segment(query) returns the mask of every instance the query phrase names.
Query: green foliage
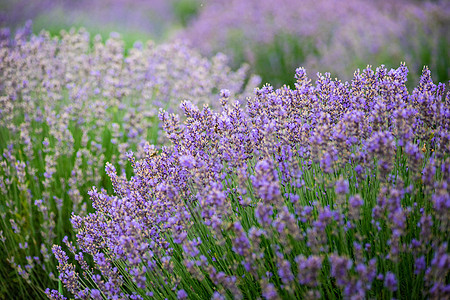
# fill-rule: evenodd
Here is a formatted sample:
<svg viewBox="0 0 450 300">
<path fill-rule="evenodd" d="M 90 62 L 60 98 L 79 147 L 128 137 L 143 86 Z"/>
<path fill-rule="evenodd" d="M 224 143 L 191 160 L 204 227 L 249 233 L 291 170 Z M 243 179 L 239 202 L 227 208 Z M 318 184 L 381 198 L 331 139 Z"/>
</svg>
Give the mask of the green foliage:
<svg viewBox="0 0 450 300">
<path fill-rule="evenodd" d="M 198 0 L 177 0 L 172 3 L 173 9 L 173 11 L 177 19 L 181 24 L 184 27 L 186 27 L 190 21 L 192 19 L 197 15 L 200 9 L 201 5 L 200 1 Z"/>
</svg>

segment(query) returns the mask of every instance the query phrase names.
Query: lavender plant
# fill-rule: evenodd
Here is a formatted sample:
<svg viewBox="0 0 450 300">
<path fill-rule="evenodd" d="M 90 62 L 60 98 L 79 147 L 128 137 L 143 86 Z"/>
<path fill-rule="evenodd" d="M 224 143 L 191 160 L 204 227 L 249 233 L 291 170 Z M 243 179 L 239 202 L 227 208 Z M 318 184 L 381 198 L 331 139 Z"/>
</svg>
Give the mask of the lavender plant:
<svg viewBox="0 0 450 300">
<path fill-rule="evenodd" d="M 218 51 L 223 51 L 232 58 L 237 65 L 244 60 L 251 64 L 254 71 L 262 76 L 264 82 L 270 82 L 277 85 L 294 84 L 291 75 L 299 65 L 304 66 L 313 74 L 317 72 L 331 72 L 332 76 L 347 80 L 351 79 L 351 72 L 358 68 L 364 68 L 367 64 L 378 65 L 382 63 L 394 67 L 401 61 L 405 61 L 414 69 L 412 81 L 416 84 L 423 65 L 428 65 L 440 81 L 445 82 L 450 79 L 449 68 L 450 57 L 447 50 L 450 42 L 447 32 L 450 24 L 450 6 L 448 1 L 426 1 L 422 3 L 407 1 L 375 1 L 353 0 L 349 1 L 319 0 L 283 0 L 277 1 L 263 0 L 237 1 L 209 1 L 203 10 L 182 35 L 205 54 L 212 54 Z"/>
<path fill-rule="evenodd" d="M 151 41 L 144 45 L 139 42 L 125 53 L 123 40 L 115 33 L 104 43 L 98 35 L 92 39 L 84 29 L 61 32 L 61 38 L 51 38 L 47 32 L 31 35 L 31 23 L 12 36 L 7 28 L 0 31 L 0 237 L 0 283 L 0 298 L 30 297 L 34 298 L 45 297 L 44 290 L 48 285 L 57 288 L 56 261 L 51 252 L 51 245 L 61 243 L 64 236 L 75 237 L 69 219 L 72 212 L 82 216 L 92 209 L 87 192 L 92 186 L 103 186 L 108 192 L 113 192 L 104 168 L 107 161 L 120 172 L 121 181 L 132 173 L 132 168 L 126 165 L 126 151 L 133 150 L 137 153 L 144 153 L 145 141 L 162 144 L 167 142 L 159 133 L 158 109 L 162 107 L 173 112 L 179 112 L 178 104 L 181 100 L 190 99 L 198 104 L 207 103 L 213 107 L 220 107 L 218 87 L 228 87 L 236 97 L 243 98 L 258 85 L 258 77 L 247 78 L 247 65 L 236 71 L 231 71 L 224 55 L 219 54 L 211 59 L 206 59 L 181 43 L 155 45 Z"/>
<path fill-rule="evenodd" d="M 62 294 L 84 299 L 148 299 L 258 299 L 341 299 L 423 299 L 444 299 L 450 296 L 449 274 L 450 160 L 450 92 L 444 96 L 445 84 L 434 84 L 428 69 L 424 68 L 420 82 L 411 93 L 406 87 L 408 69 L 402 64 L 398 69 L 368 68 L 355 72 L 352 82 L 333 81 L 329 74 L 319 75 L 314 85 L 303 68 L 297 68 L 295 88 L 284 87 L 275 90 L 269 85 L 255 90 L 255 94 L 245 105 L 233 100 L 228 90 L 221 90 L 221 109 L 213 109 L 206 105 L 200 108 L 187 100 L 181 104 L 186 119 L 182 122 L 177 115 L 162 111 L 159 115 L 171 144 L 160 148 L 149 144 L 144 147 L 145 156 L 139 160 L 130 151 L 126 155 L 135 172 L 130 180 L 124 180 L 110 163 L 105 167 L 114 187 L 114 195 L 94 188 L 89 192 L 95 211 L 87 215 L 72 214 L 71 220 L 76 232 L 76 242 L 66 239 L 63 244 L 53 246 L 52 250 L 58 261 L 59 278 L 67 292 L 47 289 L 49 299 L 66 299 Z"/>
</svg>

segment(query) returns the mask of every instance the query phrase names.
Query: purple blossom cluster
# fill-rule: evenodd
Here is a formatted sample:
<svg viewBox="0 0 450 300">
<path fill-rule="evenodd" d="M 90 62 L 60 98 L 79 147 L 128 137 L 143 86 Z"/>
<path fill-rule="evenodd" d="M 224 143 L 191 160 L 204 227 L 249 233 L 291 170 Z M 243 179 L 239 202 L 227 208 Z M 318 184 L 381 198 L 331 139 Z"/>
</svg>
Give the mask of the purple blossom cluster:
<svg viewBox="0 0 450 300">
<path fill-rule="evenodd" d="M 214 0 L 208 2 L 199 15 L 182 34 L 204 53 L 209 54 L 223 51 L 237 62 L 248 61 L 266 81 L 264 72 L 280 69 L 284 63 L 290 67 L 285 69 L 290 75 L 297 66 L 303 66 L 313 74 L 317 72 L 330 72 L 335 76 L 347 80 L 354 69 L 363 67 L 367 64 L 377 65 L 405 61 L 418 73 L 425 63 L 444 80 L 449 80 L 449 55 L 447 49 L 450 42 L 448 35 L 450 8 L 448 1 L 394 1 L 377 1 L 355 0 L 348 1 L 322 0 L 272 0 L 226 1 Z M 276 44 L 272 52 L 263 52 L 270 46 Z"/>
<path fill-rule="evenodd" d="M 186 117 L 182 122 L 177 115 L 162 111 L 159 116 L 170 144 L 160 148 L 146 144 L 143 159 L 128 158 L 134 169 L 134 176 L 129 180 L 120 177 L 110 164 L 106 167 L 114 187 L 115 197 L 93 188 L 90 194 L 95 212 L 85 216 L 74 214 L 71 221 L 76 231 L 76 247 L 68 247 L 75 257 L 91 257 L 94 261 L 77 274 L 58 245 L 52 249 L 59 261 L 60 279 L 71 294 L 82 299 L 93 297 L 144 299 L 151 295 L 157 298 L 263 298 L 267 299 L 294 298 L 343 298 L 347 299 L 424 297 L 432 299 L 444 299 L 450 297 L 448 244 L 450 213 L 450 93 L 445 94 L 446 84 L 434 84 L 428 69 L 424 68 L 419 85 L 410 93 L 406 87 L 407 68 L 403 64 L 397 69 L 388 70 L 384 66 L 356 71 L 351 82 L 332 80 L 329 74 L 319 74 L 314 85 L 303 68 L 297 69 L 295 88 L 284 87 L 275 89 L 267 85 L 257 90 L 245 105 L 233 100 L 228 91 L 221 91 L 220 110 L 206 105 L 200 108 L 190 102 L 183 102 L 181 106 Z M 60 295 L 54 291 L 47 291 L 50 298 L 59 300 Z"/>
<path fill-rule="evenodd" d="M 224 55 L 218 54 L 209 60 L 180 42 L 157 45 L 150 41 L 145 44 L 137 42 L 133 48 L 125 52 L 123 40 L 114 34 L 104 42 L 98 35 L 92 39 L 84 29 L 61 32 L 61 38 L 51 38 L 48 32 L 42 32 L 38 35 L 31 35 L 31 22 L 13 36 L 9 29 L 0 29 L 0 193 L 1 202 L 0 213 L 4 222 L 0 222 L 2 262 L 16 270 L 25 277 L 33 272 L 27 267 L 41 264 L 49 271 L 57 272 L 50 254 L 52 244 L 59 243 L 64 235 L 73 236 L 69 219 L 71 212 L 84 216 L 91 206 L 86 191 L 92 187 L 106 184 L 108 176 L 116 167 L 119 172 L 116 180 L 119 184 L 125 180 L 127 152 L 132 149 L 144 155 L 147 140 L 160 143 L 167 141 L 159 132 L 158 110 L 162 107 L 172 112 L 179 112 L 179 101 L 189 99 L 199 105 L 208 103 L 212 107 L 220 107 L 219 88 L 228 88 L 231 96 L 245 99 L 259 83 L 258 76 L 248 77 L 248 66 L 244 66 L 236 71 L 231 70 Z M 37 257 L 41 260 L 27 263 L 25 256 Z M 106 174 L 103 170 L 107 161 L 111 164 Z M 115 190 L 119 195 L 127 195 L 121 190 Z M 18 243 L 29 246 L 17 248 Z"/>
</svg>

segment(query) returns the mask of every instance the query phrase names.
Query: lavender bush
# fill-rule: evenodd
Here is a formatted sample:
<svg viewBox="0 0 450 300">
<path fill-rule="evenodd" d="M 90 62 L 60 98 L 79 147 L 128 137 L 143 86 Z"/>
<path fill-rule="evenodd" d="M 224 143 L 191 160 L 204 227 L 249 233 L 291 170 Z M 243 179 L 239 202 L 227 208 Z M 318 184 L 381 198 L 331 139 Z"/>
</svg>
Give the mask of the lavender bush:
<svg viewBox="0 0 450 300">
<path fill-rule="evenodd" d="M 188 99 L 199 104 L 207 103 L 212 107 L 220 107 L 218 88 L 228 87 L 234 96 L 244 99 L 258 84 L 258 77 L 253 77 L 245 84 L 248 67 L 244 66 L 235 72 L 228 67 L 226 57 L 220 54 L 208 60 L 179 42 L 159 45 L 137 43 L 125 53 L 122 39 L 115 33 L 104 43 L 98 35 L 92 39 L 84 29 L 61 32 L 61 38 L 51 38 L 47 32 L 31 35 L 31 23 L 12 36 L 7 28 L 0 31 L 0 225 L 0 283 L 0 298 L 31 297 L 45 297 L 44 290 L 47 286 L 56 287 L 56 261 L 51 252 L 51 245 L 61 243 L 64 236 L 74 237 L 69 218 L 72 212 L 82 216 L 92 209 L 87 192 L 92 186 L 101 186 L 112 192 L 107 175 L 103 170 L 107 161 L 117 168 L 123 181 L 133 168 L 126 166 L 126 152 L 133 149 L 137 154 L 144 153 L 145 141 L 161 144 L 168 143 L 160 134 L 158 111 L 161 107 L 173 112 L 179 112 L 179 102 Z"/>
<path fill-rule="evenodd" d="M 262 76 L 264 82 L 270 82 L 277 85 L 295 83 L 290 76 L 299 65 L 306 67 L 313 75 L 317 72 L 331 72 L 333 77 L 349 80 L 353 70 L 365 67 L 368 63 L 374 65 L 384 64 L 394 67 L 400 61 L 405 61 L 414 69 L 413 76 L 419 74 L 423 65 L 429 65 L 438 79 L 444 82 L 450 79 L 450 55 L 447 50 L 450 43 L 450 39 L 447 33 L 450 25 L 450 6 L 448 1 L 423 2 L 399 1 L 375 1 L 355 0 L 345 1 L 323 0 L 284 0 L 214 1 L 209 2 L 182 35 L 189 40 L 205 54 L 211 54 L 221 50 L 231 56 L 237 64 L 243 61 L 250 62 L 254 71 Z M 417 76 L 412 78 L 414 84 L 419 80 Z"/>
<path fill-rule="evenodd" d="M 382 67 L 355 72 L 352 82 L 331 81 L 330 74 L 319 75 L 314 86 L 303 68 L 297 68 L 295 88 L 283 87 L 276 90 L 268 85 L 255 90 L 255 95 L 245 104 L 238 103 L 227 89 L 221 91 L 221 109 L 213 109 L 206 105 L 201 108 L 186 100 L 181 106 L 186 118 L 183 123 L 177 115 L 162 111 L 159 116 L 171 145 L 160 147 L 144 145 L 145 158 L 136 159 L 131 151 L 126 154 L 135 174 L 127 181 L 110 163 L 105 167 L 114 187 L 114 195 L 94 188 L 89 192 L 95 211 L 87 215 L 72 214 L 71 221 L 77 233 L 75 242 L 68 238 L 52 249 L 59 262 L 59 279 L 69 295 L 83 299 L 188 299 L 305 299 L 364 299 L 368 298 L 387 299 L 450 298 L 449 272 L 450 162 L 450 92 L 444 97 L 445 84 L 434 85 L 428 68 L 424 68 L 419 84 L 409 93 L 406 87 L 408 69 L 402 64 L 397 70 Z M 47 289 L 50 299 L 65 299 L 61 291 Z"/>
</svg>

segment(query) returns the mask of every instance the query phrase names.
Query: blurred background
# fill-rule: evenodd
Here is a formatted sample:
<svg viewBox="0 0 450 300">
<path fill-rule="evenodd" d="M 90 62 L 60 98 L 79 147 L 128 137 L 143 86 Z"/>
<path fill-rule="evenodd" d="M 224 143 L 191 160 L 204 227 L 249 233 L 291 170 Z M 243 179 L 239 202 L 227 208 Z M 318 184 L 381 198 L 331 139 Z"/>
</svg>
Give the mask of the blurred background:
<svg viewBox="0 0 450 300">
<path fill-rule="evenodd" d="M 38 34 L 43 28 L 55 36 L 63 29 L 68 30 L 72 27 L 78 28 L 83 27 L 93 34 L 100 34 L 106 38 L 112 31 L 121 33 L 128 46 L 136 40 L 146 40 L 150 39 L 159 42 L 168 37 L 171 32 L 180 29 L 181 25 L 186 23 L 191 10 L 198 9 L 199 3 L 195 0 L 182 1 L 176 0 L 100 0 L 96 1 L 80 0 L 0 0 L 0 23 L 2 27 L 9 27 L 16 28 L 22 26 L 28 20 L 33 20 L 33 31 Z"/>
<path fill-rule="evenodd" d="M 85 27 L 90 32 L 92 38 L 98 33 L 106 39 L 111 31 L 120 33 L 128 49 L 138 40 L 145 41 L 150 39 L 158 43 L 179 38 L 209 57 L 221 51 L 230 58 L 230 63 L 235 69 L 244 62 L 249 63 L 253 72 L 260 75 L 263 83 L 269 82 L 275 86 L 294 83 L 295 68 L 303 65 L 314 80 L 317 72 L 330 72 L 332 77 L 350 81 L 356 68 L 364 68 L 369 64 L 375 67 L 383 64 L 389 67 L 398 67 L 401 61 L 406 62 L 410 72 L 410 87 L 415 84 L 424 65 L 430 66 L 434 81 L 448 82 L 450 72 L 450 1 L 380 0 L 348 0 L 344 1 L 328 0 L 203 0 L 100 0 L 94 1 L 80 0 L 76 1 L 62 0 L 0 0 L 0 27 L 9 27 L 13 30 L 24 25 L 27 20 L 32 20 L 32 31 L 37 34 L 44 29 L 57 36 L 62 29 Z"/>
</svg>

